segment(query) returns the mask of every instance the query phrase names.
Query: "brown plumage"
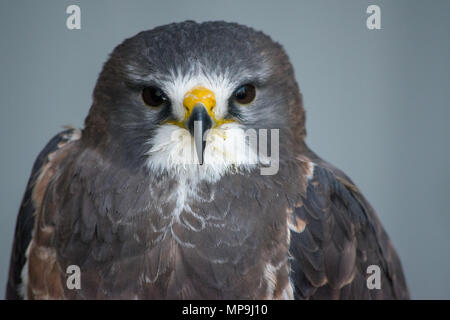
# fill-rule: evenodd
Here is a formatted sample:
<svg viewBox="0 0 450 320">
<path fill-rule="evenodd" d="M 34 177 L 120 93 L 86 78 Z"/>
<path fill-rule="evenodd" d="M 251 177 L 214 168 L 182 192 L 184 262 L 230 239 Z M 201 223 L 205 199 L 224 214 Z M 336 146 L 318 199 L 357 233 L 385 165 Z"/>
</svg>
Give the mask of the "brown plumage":
<svg viewBox="0 0 450 320">
<path fill-rule="evenodd" d="M 374 211 L 350 179 L 340 171 L 318 157 L 305 144 L 304 114 L 301 97 L 289 61 L 282 48 L 268 37 L 247 27 L 221 22 L 202 23 L 185 22 L 161 27 L 138 34 L 117 47 L 104 67 L 94 92 L 94 101 L 82 132 L 70 128 L 53 138 L 36 161 L 18 217 L 6 297 L 12 299 L 23 298 L 20 288 L 23 284 L 28 299 L 366 299 L 406 299 L 408 293 L 400 262 Z M 180 167 L 170 164 L 171 157 L 159 156 L 169 148 L 164 139 L 168 124 L 177 121 L 177 106 L 184 110 L 175 95 L 181 88 L 196 83 L 216 88 L 215 112 L 217 117 L 223 108 L 223 119 L 249 129 L 280 129 L 279 168 L 275 175 L 261 175 L 259 167 L 246 164 L 231 164 L 223 170 L 211 163 L 210 142 L 206 142 L 205 165 L 193 164 Z M 142 88 L 159 86 L 164 95 L 161 106 L 145 106 L 140 96 Z M 232 97 L 244 82 L 256 86 L 256 99 L 242 107 Z M 381 270 L 381 289 L 368 289 L 366 268 L 376 264 Z M 66 284 L 69 265 L 78 265 L 81 271 L 81 289 L 69 289 Z"/>
</svg>

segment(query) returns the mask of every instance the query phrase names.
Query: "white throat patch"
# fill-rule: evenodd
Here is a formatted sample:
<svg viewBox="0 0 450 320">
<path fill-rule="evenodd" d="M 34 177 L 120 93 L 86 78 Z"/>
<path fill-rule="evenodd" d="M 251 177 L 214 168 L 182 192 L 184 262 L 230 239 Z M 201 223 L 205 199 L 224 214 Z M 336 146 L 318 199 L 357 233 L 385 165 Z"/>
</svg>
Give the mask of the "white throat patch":
<svg viewBox="0 0 450 320">
<path fill-rule="evenodd" d="M 244 131 L 238 123 L 226 123 L 216 128 L 209 130 L 205 136 L 206 146 L 204 152 L 204 161 L 203 165 L 199 165 L 199 160 L 196 153 L 194 139 L 188 130 L 179 127 L 175 125 L 166 124 L 161 126 L 155 131 L 155 135 L 150 142 L 152 146 L 147 153 L 148 157 L 147 166 L 154 171 L 161 173 L 165 171 L 194 180 L 205 180 L 210 182 L 214 182 L 218 180 L 227 173 L 235 173 L 249 171 L 254 168 L 260 163 L 267 162 L 258 158 L 255 141 L 256 136 Z"/>
</svg>

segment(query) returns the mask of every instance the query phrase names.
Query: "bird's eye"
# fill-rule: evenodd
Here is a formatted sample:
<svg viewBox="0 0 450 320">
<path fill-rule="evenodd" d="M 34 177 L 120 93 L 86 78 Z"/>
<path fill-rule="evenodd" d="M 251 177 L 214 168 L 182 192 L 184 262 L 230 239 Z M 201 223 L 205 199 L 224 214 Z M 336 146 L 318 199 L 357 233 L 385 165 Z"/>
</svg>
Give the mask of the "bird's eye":
<svg viewBox="0 0 450 320">
<path fill-rule="evenodd" d="M 254 99 L 256 94 L 256 90 L 254 86 L 250 84 L 246 84 L 238 88 L 234 93 L 234 98 L 237 103 L 242 104 L 247 104 L 251 103 Z"/>
<path fill-rule="evenodd" d="M 145 87 L 142 91 L 142 97 L 144 102 L 149 106 L 154 107 L 158 107 L 165 103 L 168 99 L 162 90 L 156 87 Z"/>
</svg>

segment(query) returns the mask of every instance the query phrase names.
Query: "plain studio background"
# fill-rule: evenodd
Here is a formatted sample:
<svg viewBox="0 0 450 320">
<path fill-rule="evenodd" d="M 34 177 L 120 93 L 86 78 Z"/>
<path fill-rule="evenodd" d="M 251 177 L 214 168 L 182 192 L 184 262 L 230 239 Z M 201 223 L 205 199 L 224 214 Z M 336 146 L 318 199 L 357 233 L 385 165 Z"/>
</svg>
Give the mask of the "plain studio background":
<svg viewBox="0 0 450 320">
<path fill-rule="evenodd" d="M 234 21 L 262 30 L 284 46 L 293 63 L 307 113 L 308 143 L 319 155 L 344 170 L 358 185 L 376 210 L 400 255 L 413 298 L 450 298 L 450 200 L 450 170 L 449 151 L 450 125 L 450 1 L 316 1 L 249 1 L 88 1 L 3 1 L 0 5 L 0 148 L 1 152 L 0 175 L 0 297 L 4 294 L 11 246 L 17 213 L 34 160 L 49 139 L 67 124 L 81 127 L 91 104 L 91 96 L 97 76 L 108 55 L 117 44 L 140 31 L 164 24 L 191 19 L 199 21 L 212 20 Z M 66 25 L 66 9 L 71 3 L 81 6 L 81 30 L 67 30 Z M 381 7 L 381 30 L 368 30 L 366 26 L 366 9 L 371 3 Z"/>
</svg>

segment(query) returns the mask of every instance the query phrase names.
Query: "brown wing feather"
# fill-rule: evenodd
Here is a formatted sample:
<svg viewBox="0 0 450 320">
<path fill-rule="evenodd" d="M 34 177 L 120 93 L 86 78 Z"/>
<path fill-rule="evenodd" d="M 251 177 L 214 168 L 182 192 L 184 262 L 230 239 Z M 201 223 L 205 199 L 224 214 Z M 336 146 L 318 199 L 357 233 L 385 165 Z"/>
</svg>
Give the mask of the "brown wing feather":
<svg viewBox="0 0 450 320">
<path fill-rule="evenodd" d="M 291 267 L 291 278 L 294 288 L 294 296 L 298 299 L 407 299 L 409 296 L 400 261 L 387 235 L 373 210 L 352 182 L 343 173 L 316 157 L 312 174 L 308 180 L 307 187 L 300 203 L 292 209 L 289 221 L 291 235 L 290 252 L 292 256 Z M 381 289 L 367 289 L 367 269 L 368 265 L 378 265 L 381 271 Z"/>
<path fill-rule="evenodd" d="M 48 182 L 54 172 L 50 170 L 56 160 L 55 156 L 71 142 L 80 138 L 80 131 L 76 129 L 68 129 L 53 137 L 46 146 L 40 153 L 35 162 L 31 173 L 22 202 L 17 219 L 13 245 L 10 262 L 9 274 L 5 298 L 8 299 L 23 299 L 25 291 L 22 275 L 26 275 L 23 269 L 28 260 L 26 253 L 32 238 L 32 234 L 34 227 L 36 212 L 40 210 L 44 193 L 45 193 Z M 37 267 L 31 271 L 41 274 L 41 270 Z M 40 266 L 47 271 L 48 265 Z"/>
</svg>

